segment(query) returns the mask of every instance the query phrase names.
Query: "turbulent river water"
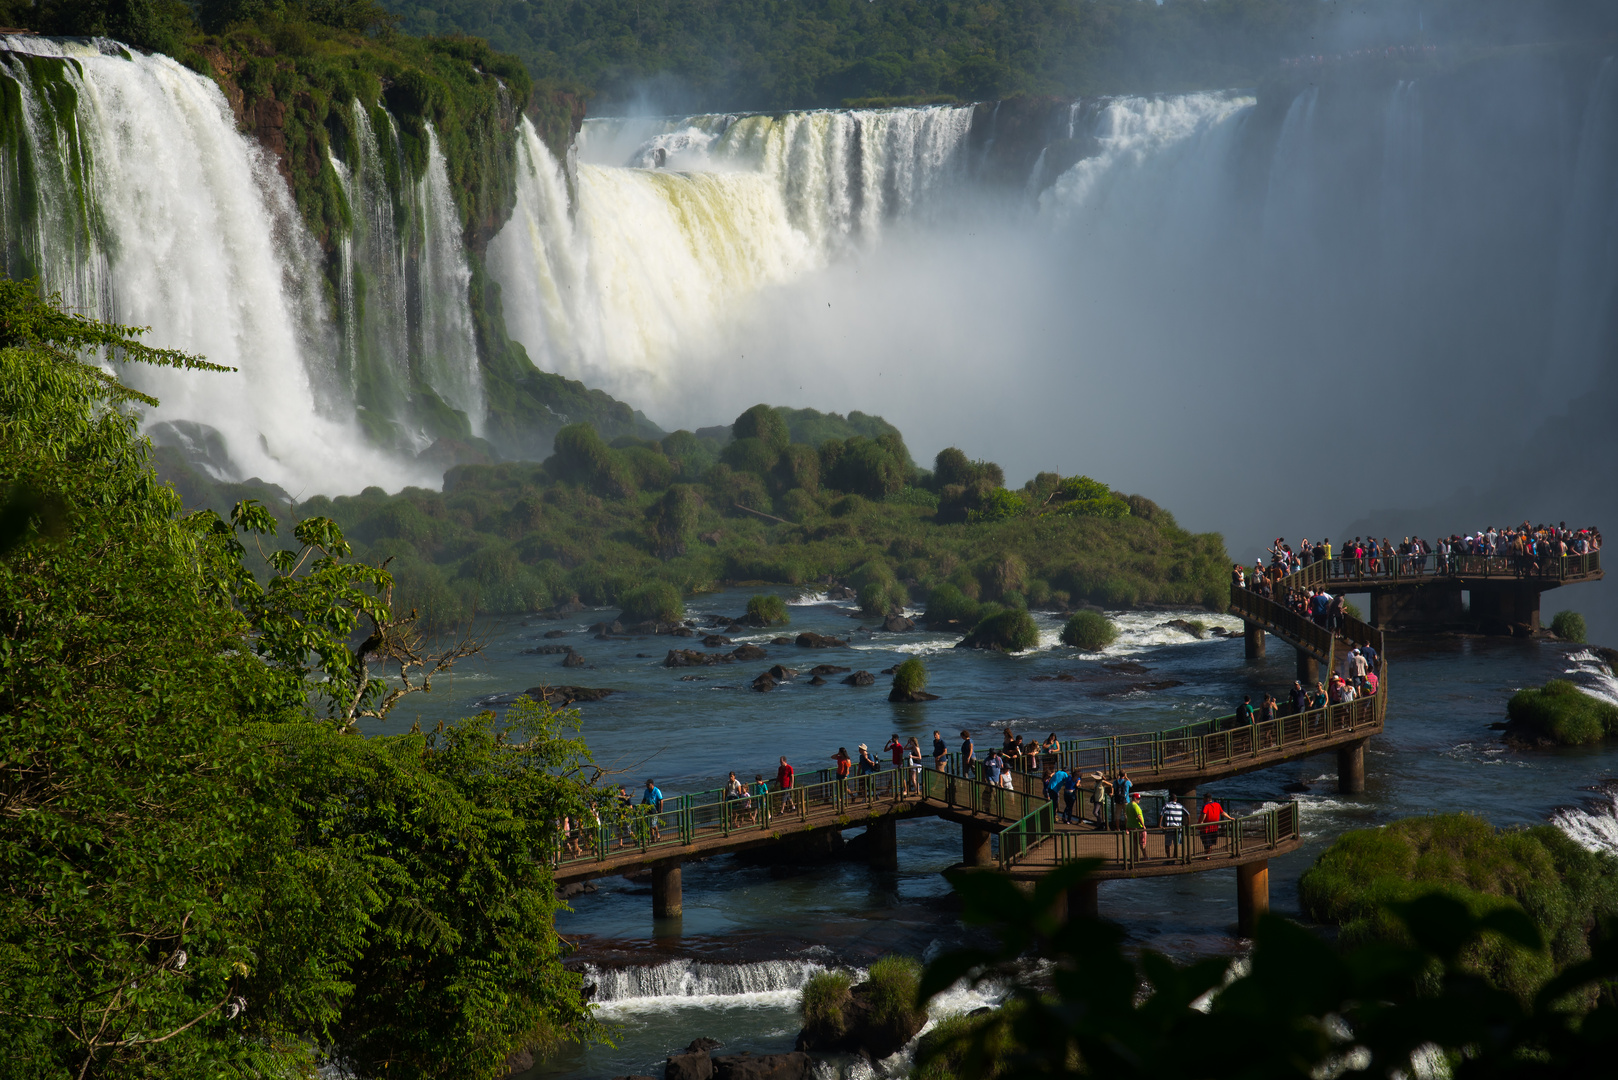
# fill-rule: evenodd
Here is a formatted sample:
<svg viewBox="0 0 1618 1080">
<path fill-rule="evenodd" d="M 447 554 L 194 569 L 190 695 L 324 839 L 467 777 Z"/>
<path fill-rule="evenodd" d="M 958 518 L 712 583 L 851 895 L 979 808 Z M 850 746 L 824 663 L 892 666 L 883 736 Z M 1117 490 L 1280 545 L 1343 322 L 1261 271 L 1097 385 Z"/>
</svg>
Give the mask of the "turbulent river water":
<svg viewBox="0 0 1618 1080">
<path fill-rule="evenodd" d="M 1020 657 L 956 650 L 950 635 L 863 633 L 843 605 L 780 590 L 791 602 L 792 628 L 848 637 L 846 648 L 814 650 L 769 645 L 770 631 L 733 637 L 763 643 L 768 660 L 716 668 L 668 669 L 661 665 L 668 648 L 694 645 L 688 638 L 598 641 L 585 628 L 615 612 L 590 610 L 561 622 L 515 619 L 496 623 L 486 656 L 400 710 L 381 731 L 463 715 L 489 700 L 542 683 L 614 688 L 622 693 L 582 708 L 584 734 L 597 758 L 635 791 L 650 776 L 667 795 L 715 787 L 730 768 L 750 778 L 786 754 L 802 774 L 825 766 L 839 746 L 880 745 L 893 733 L 929 740 L 935 728 L 952 737 L 967 726 L 988 746 L 1005 725 L 1026 736 L 1102 734 L 1149 730 L 1231 712 L 1244 694 L 1280 690 L 1292 680 L 1292 653 L 1272 639 L 1265 660 L 1246 662 L 1240 640 L 1195 637 L 1164 625 L 1178 616 L 1239 629 L 1237 620 L 1191 612 L 1119 613 L 1120 641 L 1099 656 L 1085 656 L 1057 644 L 1058 619 L 1040 613 L 1041 647 Z M 604 1017 L 620 1026 L 619 1045 L 572 1052 L 535 1075 L 582 1078 L 661 1072 L 662 1057 L 702 1034 L 754 1051 L 788 1050 L 799 1025 L 796 990 L 821 966 L 860 968 L 887 951 L 926 957 L 963 939 L 941 870 L 960 858 L 960 829 L 924 819 L 901 823 L 899 872 L 880 874 L 852 861 L 795 870 L 744 866 L 728 855 L 686 866 L 683 921 L 654 925 L 649 884 L 611 877 L 573 900 L 558 929 L 574 943 Z M 1389 646 L 1391 693 L 1387 730 L 1368 749 L 1366 794 L 1340 797 L 1331 753 L 1208 786 L 1239 810 L 1295 798 L 1301 803 L 1306 847 L 1271 864 L 1272 904 L 1297 916 L 1296 879 L 1326 843 L 1343 831 L 1413 814 L 1469 809 L 1500 825 L 1556 823 L 1584 844 L 1618 852 L 1618 820 L 1607 782 L 1618 773 L 1618 749 L 1513 751 L 1491 729 L 1515 689 L 1562 675 L 1618 701 L 1618 682 L 1582 647 L 1546 641 L 1451 637 L 1397 637 Z M 1238 953 L 1233 870 L 1104 885 L 1101 912 L 1126 927 L 1131 943 L 1183 957 Z M 766 695 L 747 688 L 754 675 L 776 662 L 805 671 L 819 662 L 878 671 L 911 654 L 924 656 L 939 700 L 921 705 L 890 705 L 882 678 L 875 687 L 809 686 L 804 676 Z M 749 593 L 736 590 L 693 600 L 693 617 L 741 613 Z M 575 646 L 588 666 L 563 670 L 559 656 L 528 652 L 558 642 Z M 960 992 L 942 1005 L 946 1011 L 976 1008 L 985 996 Z"/>
</svg>

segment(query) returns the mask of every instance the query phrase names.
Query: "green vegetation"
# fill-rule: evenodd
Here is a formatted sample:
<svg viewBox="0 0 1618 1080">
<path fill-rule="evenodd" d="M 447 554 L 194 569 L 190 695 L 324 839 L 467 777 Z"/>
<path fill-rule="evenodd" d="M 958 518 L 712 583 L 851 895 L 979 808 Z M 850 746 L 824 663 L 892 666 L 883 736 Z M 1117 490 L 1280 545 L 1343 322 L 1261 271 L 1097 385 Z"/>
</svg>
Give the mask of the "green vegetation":
<svg viewBox="0 0 1618 1080">
<path fill-rule="evenodd" d="M 755 595 L 749 599 L 746 612 L 748 621 L 754 625 L 763 626 L 785 625 L 791 623 L 785 602 L 777 595 Z"/>
<path fill-rule="evenodd" d="M 1563 611 L 1556 614 L 1552 621 L 1551 630 L 1559 638 L 1565 641 L 1582 644 L 1587 641 L 1587 628 L 1583 615 L 1572 611 Z"/>
<path fill-rule="evenodd" d="M 1376 940 L 1402 940 L 1403 929 L 1393 914 L 1397 903 L 1431 895 L 1445 896 L 1480 918 L 1497 911 L 1527 912 L 1547 945 L 1542 949 L 1526 949 L 1504 939 L 1483 939 L 1458 957 L 1463 967 L 1526 1002 L 1559 969 L 1589 956 L 1592 922 L 1618 915 L 1618 859 L 1586 851 L 1553 826 L 1501 830 L 1474 815 L 1458 813 L 1400 820 L 1382 828 L 1347 832 L 1338 838 L 1300 879 L 1299 894 L 1305 913 L 1315 920 L 1341 924 L 1344 945 Z"/>
<path fill-rule="evenodd" d="M 1519 691 L 1508 701 L 1507 710 L 1512 732 L 1519 735 L 1559 745 L 1583 745 L 1597 742 L 1618 733 L 1618 707 L 1587 694 L 1567 680 L 1551 679 L 1541 689 L 1527 688 Z"/>
<path fill-rule="evenodd" d="M 1062 642 L 1067 645 L 1089 651 L 1098 651 L 1106 648 L 1116 640 L 1118 633 L 1116 625 L 1104 615 L 1098 612 L 1085 610 L 1074 613 L 1065 624 L 1061 636 Z"/>
<path fill-rule="evenodd" d="M 801 993 L 801 1007 L 806 1027 L 813 1027 L 841 1035 L 846 1028 L 845 1013 L 851 998 L 852 979 L 846 971 L 836 970 L 816 972 L 805 985 Z"/>
<path fill-rule="evenodd" d="M 678 589 L 666 582 L 654 581 L 629 592 L 622 601 L 621 621 L 628 623 L 654 622 L 665 623 L 674 623 L 684 619 L 684 605 Z"/>
<path fill-rule="evenodd" d="M 955 624 L 962 634 L 1004 607 L 1086 601 L 1110 608 L 1166 603 L 1221 609 L 1228 603 L 1227 556 L 1218 535 L 1187 533 L 1167 513 L 1140 496 L 1114 496 L 1131 508 L 1128 516 L 1106 517 L 1030 511 L 1001 521 L 968 523 L 977 491 L 960 481 L 962 464 L 987 484 L 1001 473 L 993 463 L 971 463 L 956 448 L 939 453 L 933 472 L 915 468 L 902 438 L 873 417 L 858 425 L 879 435 L 836 434 L 856 426 L 839 415 L 775 410 L 789 429 L 811 427 L 823 442 L 778 444 L 723 428 L 676 432 L 656 441 L 625 436 L 606 442 L 589 425 L 571 425 L 558 434 L 556 452 L 546 462 L 459 466 L 447 472 L 443 492 L 411 488 L 391 496 L 373 487 L 355 496 L 310 499 L 298 512 L 333 518 L 367 562 L 389 559 L 400 607 L 417 609 L 429 624 L 448 627 L 478 615 L 529 612 L 569 601 L 610 607 L 650 581 L 667 582 L 685 595 L 742 581 L 802 585 L 832 579 L 848 583 L 872 616 L 925 595 L 928 625 Z M 190 506 L 226 506 L 258 490 L 214 484 L 196 473 L 175 469 L 176 482 Z M 817 478 L 812 490 L 801 485 L 812 461 Z M 745 441 L 751 460 L 726 453 Z"/>
<path fill-rule="evenodd" d="M 654 5 L 621 0 L 385 0 L 412 33 L 462 32 L 489 38 L 496 47 L 521 57 L 537 77 L 587 84 L 615 101 L 632 101 L 649 93 L 663 109 L 773 109 L 857 103 L 875 105 L 987 99 L 1016 94 L 1076 95 L 1253 85 L 1283 57 L 1305 53 L 1364 10 L 1310 0 L 1222 0 L 1212 3 L 1144 3 L 1137 0 L 992 0 L 967 6 L 943 0 L 802 0 L 670 0 Z M 1613 33 L 1613 17 L 1599 0 L 1428 0 L 1421 25 L 1402 3 L 1380 4 L 1378 43 L 1441 35 L 1505 43 Z"/>
<path fill-rule="evenodd" d="M 1609 1069 L 1618 1025 L 1618 1001 L 1610 991 L 1618 969 L 1618 922 L 1596 922 L 1588 959 L 1568 964 L 1528 1001 L 1477 976 L 1472 958 L 1503 949 L 1539 956 L 1548 948 L 1536 923 L 1514 904 L 1475 906 L 1438 891 L 1390 903 L 1378 917 L 1392 932 L 1388 937 L 1333 943 L 1275 914 L 1259 918 L 1251 953 L 1240 967 L 1219 956 L 1181 965 L 1153 951 L 1125 946 L 1123 928 L 1102 920 L 1058 917 L 1063 896 L 1092 870 L 1079 863 L 1045 876 L 1026 894 L 1002 875 L 946 872 L 962 903 L 963 922 L 992 929 L 997 943 L 943 954 L 926 966 L 919 995 L 925 1003 L 964 980 L 973 985 L 988 981 L 1006 989 L 1003 1007 L 938 1027 L 922 1041 L 912 1076 L 929 1080 L 1007 1076 L 1022 1078 L 1094 1078 L 1252 1077 L 1264 1080 L 1341 1075 L 1376 1077 L 1420 1075 L 1433 1066 L 1455 1080 L 1525 1080 Z M 1594 906 L 1583 913 L 1588 923 L 1601 913 Z"/>
<path fill-rule="evenodd" d="M 869 969 L 867 981 L 862 988 L 862 995 L 869 1009 L 869 1022 L 876 1028 L 890 1032 L 912 1032 L 926 1022 L 926 1012 L 918 1007 L 918 994 L 923 966 L 913 958 L 890 954 L 878 960 Z M 901 1045 L 909 1036 L 898 1039 Z"/>
<path fill-rule="evenodd" d="M 1038 643 L 1037 626 L 1027 611 L 1019 608 L 1009 608 L 996 611 L 981 619 L 960 644 L 964 647 L 988 649 L 1007 652 L 1023 651 L 1035 647 Z"/>
<path fill-rule="evenodd" d="M 355 561 L 334 522 L 306 518 L 283 547 L 262 508 L 244 503 L 227 523 L 211 513 L 185 515 L 173 491 L 155 478 L 129 408 L 150 400 L 122 386 L 99 365 L 108 359 L 201 369 L 198 358 L 142 346 L 137 333 L 64 314 L 27 284 L 0 280 L 0 611 L 0 786 L 6 806 L 0 825 L 0 1047 L 8 1075 L 195 1078 L 312 1075 L 327 1053 L 359 1077 L 441 1076 L 445 1061 L 469 1078 L 501 1077 L 508 1052 L 592 1032 L 578 977 L 563 970 L 548 857 L 556 817 L 582 811 L 584 747 L 564 734 L 578 719 L 531 703 L 429 732 L 366 740 L 353 733 L 356 717 L 378 715 L 466 651 L 437 651 L 390 608 L 388 573 Z"/>
<path fill-rule="evenodd" d="M 901 662 L 894 670 L 892 692 L 895 696 L 912 697 L 926 689 L 929 677 L 924 662 L 918 657 L 912 656 Z"/>
</svg>

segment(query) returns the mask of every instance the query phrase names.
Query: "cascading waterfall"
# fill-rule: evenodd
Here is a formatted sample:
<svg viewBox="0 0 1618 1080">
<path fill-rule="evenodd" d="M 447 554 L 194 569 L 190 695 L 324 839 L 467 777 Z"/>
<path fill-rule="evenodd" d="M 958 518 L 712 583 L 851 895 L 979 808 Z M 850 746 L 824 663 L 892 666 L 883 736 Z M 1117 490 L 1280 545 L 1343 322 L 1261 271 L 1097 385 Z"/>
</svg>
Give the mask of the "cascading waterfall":
<svg viewBox="0 0 1618 1080">
<path fill-rule="evenodd" d="M 736 1001 L 746 999 L 754 1003 L 795 1003 L 799 992 L 815 974 L 827 969 L 814 961 L 779 960 L 737 964 L 718 964 L 679 959 L 648 967 L 602 968 L 586 964 L 585 983 L 592 988 L 592 1000 L 613 1010 L 666 1008 L 675 1005 L 693 1005 L 717 999 Z"/>
<path fill-rule="evenodd" d="M 13 192 L 23 176 L 40 197 L 31 204 L 8 198 L 8 231 L 20 225 L 7 273 L 36 273 L 76 311 L 150 328 L 153 343 L 195 352 L 238 371 L 212 375 L 132 368 L 123 377 L 162 400 L 148 421 L 201 421 L 218 427 L 231 459 L 240 470 L 302 491 L 318 476 L 338 490 L 406 481 L 418 475 L 365 444 L 342 415 L 344 398 L 326 361 L 334 346 L 334 327 L 321 295 L 320 257 L 268 155 L 239 131 L 217 86 L 165 57 L 134 55 L 109 42 L 86 43 L 12 37 L 5 40 L 5 70 L 28 118 L 20 139 L 7 139 L 2 172 Z M 348 475 L 333 474 L 334 457 Z"/>
<path fill-rule="evenodd" d="M 707 116 L 661 121 L 589 120 L 579 138 L 575 197 L 570 214 L 565 178 L 555 159 L 526 123 L 520 133 L 518 198 L 513 218 L 489 247 L 490 272 L 502 286 L 509 332 L 545 365 L 615 393 L 650 400 L 675 377 L 672 358 L 708 349 L 737 304 L 762 289 L 802 278 L 852 249 L 876 243 L 892 221 L 920 219 L 965 173 L 963 151 L 971 124 L 971 108 L 823 111 L 770 116 Z"/>
</svg>

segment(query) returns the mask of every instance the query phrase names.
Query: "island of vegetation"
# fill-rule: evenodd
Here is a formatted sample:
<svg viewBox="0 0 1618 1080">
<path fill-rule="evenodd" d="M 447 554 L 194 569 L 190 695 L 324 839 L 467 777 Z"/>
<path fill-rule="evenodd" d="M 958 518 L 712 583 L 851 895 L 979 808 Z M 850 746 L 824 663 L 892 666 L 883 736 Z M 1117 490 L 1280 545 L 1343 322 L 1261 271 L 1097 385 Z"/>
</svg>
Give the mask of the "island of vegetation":
<svg viewBox="0 0 1618 1080">
<path fill-rule="evenodd" d="M 1526 688 L 1515 693 L 1507 704 L 1508 723 L 1505 736 L 1514 742 L 1531 745 L 1584 745 L 1599 742 L 1618 733 L 1618 706 L 1587 693 L 1569 680 L 1551 679 L 1541 688 Z"/>
<path fill-rule="evenodd" d="M 926 624 L 973 634 L 969 644 L 1015 652 L 1038 643 L 1027 608 L 1174 606 L 1223 610 L 1228 603 L 1228 557 L 1218 534 L 1191 534 L 1148 498 L 1117 492 L 1090 478 L 1041 473 L 1018 489 L 1008 489 L 1001 468 L 951 447 L 937 454 L 931 470 L 916 467 L 898 431 L 878 417 L 756 405 L 728 426 L 676 432 L 656 440 L 624 435 L 607 442 L 587 423 L 563 428 L 547 461 L 456 466 L 445 475 L 444 491 L 411 488 L 391 495 L 375 487 L 354 496 L 310 498 L 296 513 L 333 518 L 365 561 L 389 563 L 400 605 L 416 609 L 427 624 L 450 627 L 480 615 L 537 612 L 576 602 L 591 606 L 626 605 L 625 622 L 671 621 L 680 596 L 752 582 L 850 590 L 864 613 L 878 618 L 905 604 L 926 605 Z M 262 490 L 215 484 L 169 457 L 162 461 L 190 505 L 224 507 Z M 773 608 L 748 614 L 770 622 L 786 616 Z M 652 583 L 665 586 L 648 605 Z"/>
</svg>

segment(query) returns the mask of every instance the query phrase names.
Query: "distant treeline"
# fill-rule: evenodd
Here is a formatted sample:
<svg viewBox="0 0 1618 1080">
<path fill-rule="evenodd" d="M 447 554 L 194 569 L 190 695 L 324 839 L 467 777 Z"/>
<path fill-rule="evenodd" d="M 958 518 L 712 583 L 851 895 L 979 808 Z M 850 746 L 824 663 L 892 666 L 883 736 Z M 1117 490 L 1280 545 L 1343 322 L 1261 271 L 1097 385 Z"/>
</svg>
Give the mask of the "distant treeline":
<svg viewBox="0 0 1618 1080">
<path fill-rule="evenodd" d="M 496 49 L 519 56 L 535 77 L 592 89 L 603 103 L 644 103 L 653 109 L 773 109 L 835 105 L 856 101 L 986 100 L 1018 94 L 1078 95 L 1251 85 L 1275 69 L 1282 58 L 1342 49 L 1435 42 L 1499 45 L 1613 34 L 1618 22 L 1607 0 L 1376 0 L 1352 4 L 1315 0 L 990 0 L 975 4 L 953 0 L 382 0 L 409 33 L 462 33 L 487 38 Z"/>
</svg>

